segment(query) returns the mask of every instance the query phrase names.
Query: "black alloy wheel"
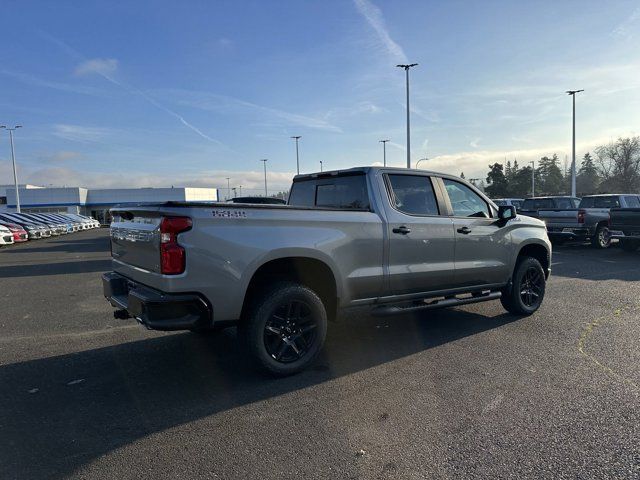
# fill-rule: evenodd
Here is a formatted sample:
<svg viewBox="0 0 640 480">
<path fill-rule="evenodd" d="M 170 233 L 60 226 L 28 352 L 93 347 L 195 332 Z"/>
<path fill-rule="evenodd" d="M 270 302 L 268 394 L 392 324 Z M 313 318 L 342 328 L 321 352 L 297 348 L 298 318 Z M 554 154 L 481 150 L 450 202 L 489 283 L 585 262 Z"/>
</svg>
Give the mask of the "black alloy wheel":
<svg viewBox="0 0 640 480">
<path fill-rule="evenodd" d="M 310 346 L 314 345 L 317 329 L 317 324 L 309 304 L 302 300 L 285 300 L 277 306 L 264 326 L 264 345 L 269 355 L 278 362 L 285 363 L 295 362 L 308 353 Z"/>
</svg>

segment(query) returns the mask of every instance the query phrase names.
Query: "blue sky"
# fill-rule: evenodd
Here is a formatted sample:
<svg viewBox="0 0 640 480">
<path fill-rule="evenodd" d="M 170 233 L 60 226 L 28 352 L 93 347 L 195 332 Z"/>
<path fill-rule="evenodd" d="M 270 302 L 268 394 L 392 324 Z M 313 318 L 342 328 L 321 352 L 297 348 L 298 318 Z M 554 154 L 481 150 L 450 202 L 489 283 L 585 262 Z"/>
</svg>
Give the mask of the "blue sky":
<svg viewBox="0 0 640 480">
<path fill-rule="evenodd" d="M 409 61 L 421 64 L 411 72 L 412 102 L 412 159 L 430 158 L 420 166 L 480 178 L 489 163 L 515 157 L 522 163 L 546 154 L 571 155 L 571 102 L 564 90 L 585 88 L 578 100 L 578 155 L 618 136 L 638 134 L 640 125 L 640 7 L 637 1 L 583 2 L 455 2 L 345 0 L 341 1 L 23 2 L 4 8 L 0 23 L 3 48 L 0 52 L 0 122 L 25 125 L 15 137 L 21 181 L 45 185 L 125 186 L 226 186 L 225 176 L 245 190 L 262 188 L 261 158 L 268 158 L 270 190 L 286 189 L 295 170 L 295 148 L 290 136 L 300 134 L 301 171 L 318 171 L 320 159 L 328 169 L 373 164 L 382 160 L 381 138 L 392 139 L 386 151 L 389 164 L 401 166 L 405 163 L 404 73 L 394 64 Z M 0 138 L 0 184 L 11 182 L 8 140 L 5 133 Z"/>
</svg>

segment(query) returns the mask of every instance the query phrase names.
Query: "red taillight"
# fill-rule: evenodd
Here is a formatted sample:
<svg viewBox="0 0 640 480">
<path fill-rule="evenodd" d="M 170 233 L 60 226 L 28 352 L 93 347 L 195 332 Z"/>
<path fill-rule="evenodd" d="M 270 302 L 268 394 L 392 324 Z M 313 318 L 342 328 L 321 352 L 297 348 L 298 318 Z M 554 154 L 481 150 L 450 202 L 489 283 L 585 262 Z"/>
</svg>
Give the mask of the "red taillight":
<svg viewBox="0 0 640 480">
<path fill-rule="evenodd" d="M 188 217 L 163 217 L 160 224 L 160 238 L 161 274 L 180 274 L 184 272 L 185 268 L 185 261 L 186 257 L 184 248 L 179 245 L 177 241 L 177 235 L 182 232 L 189 230 L 192 226 L 192 220 Z"/>
<path fill-rule="evenodd" d="M 584 210 L 579 210 L 577 216 L 578 223 L 583 224 L 585 221 L 585 215 L 586 211 Z"/>
</svg>

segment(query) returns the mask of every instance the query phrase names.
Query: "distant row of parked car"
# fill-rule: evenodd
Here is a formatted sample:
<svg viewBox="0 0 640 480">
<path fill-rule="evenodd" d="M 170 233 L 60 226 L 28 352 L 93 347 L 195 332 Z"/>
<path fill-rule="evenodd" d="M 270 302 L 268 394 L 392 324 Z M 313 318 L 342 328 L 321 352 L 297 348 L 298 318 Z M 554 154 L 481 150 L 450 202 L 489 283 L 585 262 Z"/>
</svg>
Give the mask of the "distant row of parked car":
<svg viewBox="0 0 640 480">
<path fill-rule="evenodd" d="M 53 236 L 66 234 L 99 227 L 99 222 L 93 218 L 77 214 L 61 213 L 30 213 L 0 212 L 0 245 L 8 245 L 21 242 Z"/>
<path fill-rule="evenodd" d="M 514 205 L 519 214 L 534 217 L 544 221 L 547 226 L 548 235 L 553 242 L 559 244 L 569 240 L 584 241 L 589 240 L 594 247 L 602 249 L 610 247 L 612 239 L 617 239 L 625 250 L 634 251 L 640 247 L 640 194 L 600 194 L 586 196 L 579 198 L 568 196 L 550 196 L 521 199 L 510 198 L 493 200 L 498 205 Z"/>
</svg>

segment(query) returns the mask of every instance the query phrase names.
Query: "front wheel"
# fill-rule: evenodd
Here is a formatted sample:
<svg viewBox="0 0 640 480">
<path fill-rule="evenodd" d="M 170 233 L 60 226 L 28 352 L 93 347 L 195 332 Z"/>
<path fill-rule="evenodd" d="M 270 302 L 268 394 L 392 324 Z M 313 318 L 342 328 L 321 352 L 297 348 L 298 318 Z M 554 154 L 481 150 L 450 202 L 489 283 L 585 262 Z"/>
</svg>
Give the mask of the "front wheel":
<svg viewBox="0 0 640 480">
<path fill-rule="evenodd" d="M 327 314 L 323 303 L 316 293 L 306 286 L 290 282 L 281 282 L 259 295 L 247 309 L 247 313 L 241 323 L 239 330 L 247 345 L 250 355 L 257 366 L 276 376 L 286 376 L 302 371 L 314 361 L 324 344 L 327 327 Z"/>
<path fill-rule="evenodd" d="M 537 311 L 542 303 L 544 297 L 546 284 L 545 273 L 539 261 L 532 257 L 524 257 L 518 262 L 513 275 L 511 288 L 506 288 L 502 291 L 501 302 L 504 308 L 511 313 L 519 315 L 530 315 Z"/>
<path fill-rule="evenodd" d="M 596 248 L 600 249 L 604 249 L 609 248 L 611 243 L 610 232 L 608 226 L 601 224 L 596 229 L 595 235 L 591 238 L 592 245 Z"/>
</svg>

